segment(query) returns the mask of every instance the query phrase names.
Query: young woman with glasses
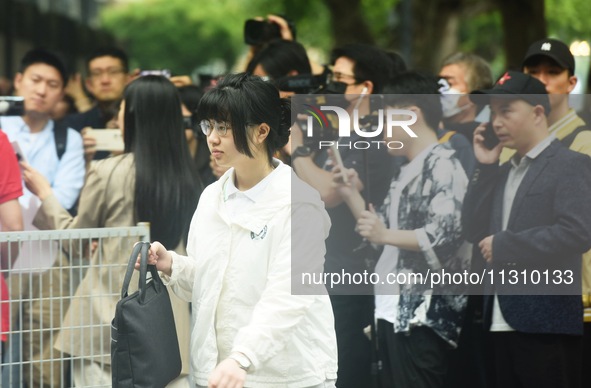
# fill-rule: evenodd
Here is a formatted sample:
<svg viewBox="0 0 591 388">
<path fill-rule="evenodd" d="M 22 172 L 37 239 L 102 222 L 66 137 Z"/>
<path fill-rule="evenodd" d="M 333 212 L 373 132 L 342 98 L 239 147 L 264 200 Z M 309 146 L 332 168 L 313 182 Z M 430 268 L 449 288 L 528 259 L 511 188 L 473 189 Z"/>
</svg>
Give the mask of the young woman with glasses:
<svg viewBox="0 0 591 388">
<path fill-rule="evenodd" d="M 192 376 L 198 387 L 334 387 L 337 366 L 334 324 L 330 303 L 324 287 L 298 286 L 299 273 L 312 271 L 322 273 L 325 253 L 324 242 L 331 224 L 318 193 L 298 179 L 289 167 L 273 157 L 274 152 L 286 144 L 290 133 L 290 107 L 287 100 L 282 100 L 276 87 L 258 77 L 245 74 L 228 75 L 201 99 L 197 114 L 216 164 L 230 168 L 220 179 L 206 188 L 192 220 L 186 257 L 165 249 L 163 243 L 153 242 L 148 263 L 156 265 L 177 295 L 187 301 L 192 301 L 194 321 L 191 338 Z"/>
</svg>

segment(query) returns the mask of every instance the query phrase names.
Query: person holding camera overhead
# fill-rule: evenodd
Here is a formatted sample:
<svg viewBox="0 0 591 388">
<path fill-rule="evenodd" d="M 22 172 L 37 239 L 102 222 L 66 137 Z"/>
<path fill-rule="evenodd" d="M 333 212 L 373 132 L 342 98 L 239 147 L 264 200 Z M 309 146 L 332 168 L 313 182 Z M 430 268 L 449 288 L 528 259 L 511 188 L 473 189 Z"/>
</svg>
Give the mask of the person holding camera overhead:
<svg viewBox="0 0 591 388">
<path fill-rule="evenodd" d="M 295 124 L 291 136 L 292 151 L 291 156 L 292 165 L 300 178 L 318 190 L 333 223 L 327 243 L 326 274 L 339 273 L 354 274 L 370 270 L 358 248 L 362 245 L 362 239 L 354 230 L 356 220 L 333 184 L 331 174 L 332 165 L 326 150 L 310 147 L 300 126 Z M 372 324 L 374 306 L 371 285 L 363 284 L 353 287 L 339 283 L 331 291 L 330 297 L 335 318 L 339 357 L 338 388 L 354 388 L 370 386 L 372 351 L 371 342 L 364 333 L 364 329 Z M 369 116 L 371 108 L 367 96 L 382 92 L 383 87 L 391 75 L 394 62 L 383 50 L 364 44 L 351 44 L 332 50 L 333 66 L 332 83 L 339 85 L 345 90 L 344 100 L 350 116 L 356 108 L 361 116 Z M 371 189 L 370 202 L 380 205 L 387 192 L 392 172 L 392 164 L 385 147 L 379 149 L 365 150 L 344 147 L 339 150 L 345 167 L 357 169 L 365 196 Z M 346 128 L 351 132 L 351 136 L 343 139 L 342 143 L 358 141 L 362 138 L 351 128 Z"/>
<path fill-rule="evenodd" d="M 192 376 L 198 387 L 335 387 L 337 364 L 337 349 L 331 305 L 324 286 L 313 287 L 304 295 L 293 292 L 295 267 L 312 262 L 308 272 L 322 273 L 325 251 L 324 242 L 331 224 L 318 193 L 295 176 L 290 167 L 271 157 L 276 150 L 286 144 L 290 133 L 290 106 L 288 101 L 280 99 L 278 89 L 258 77 L 242 73 L 227 76 L 213 89 L 204 95 L 198 108 L 197 115 L 211 151 L 218 164 L 230 168 L 220 179 L 205 189 L 191 223 L 187 257 L 168 250 L 159 242 L 152 243 L 148 263 L 156 266 L 176 294 L 186 301 L 192 301 L 194 321 L 191 337 L 191 358 Z"/>
</svg>

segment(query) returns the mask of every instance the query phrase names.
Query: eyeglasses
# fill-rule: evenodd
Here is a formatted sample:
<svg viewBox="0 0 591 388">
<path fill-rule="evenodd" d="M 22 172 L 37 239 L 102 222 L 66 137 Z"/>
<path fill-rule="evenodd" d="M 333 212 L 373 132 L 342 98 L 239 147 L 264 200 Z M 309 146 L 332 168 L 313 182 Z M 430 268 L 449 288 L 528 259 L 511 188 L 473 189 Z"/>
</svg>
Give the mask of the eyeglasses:
<svg viewBox="0 0 591 388">
<path fill-rule="evenodd" d="M 338 72 L 333 72 L 330 77 L 331 82 L 343 82 L 345 78 L 346 79 L 351 79 L 355 81 L 353 84 L 359 83 L 356 78 L 355 75 L 351 74 L 346 74 Z"/>
<path fill-rule="evenodd" d="M 227 132 L 230 127 L 227 123 L 223 122 L 218 122 L 214 120 L 202 120 L 200 123 L 201 130 L 205 136 L 209 136 L 214 128 L 218 136 L 225 136 Z M 213 121 L 213 127 L 211 126 Z"/>
<path fill-rule="evenodd" d="M 125 70 L 121 68 L 109 68 L 105 69 L 99 69 L 91 70 L 89 74 L 91 78 L 100 78 L 105 74 L 109 76 L 110 78 L 125 73 Z"/>
</svg>

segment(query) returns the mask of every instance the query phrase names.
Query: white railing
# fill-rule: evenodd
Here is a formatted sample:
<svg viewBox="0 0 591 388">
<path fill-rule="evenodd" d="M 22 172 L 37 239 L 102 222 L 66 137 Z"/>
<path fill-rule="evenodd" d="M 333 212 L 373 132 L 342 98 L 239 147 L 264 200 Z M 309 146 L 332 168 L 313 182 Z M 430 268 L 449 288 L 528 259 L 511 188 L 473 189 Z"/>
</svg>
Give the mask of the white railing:
<svg viewBox="0 0 591 388">
<path fill-rule="evenodd" d="M 5 257 L 0 258 L 9 267 L 0 269 L 0 276 L 4 277 L 9 292 L 8 301 L 3 302 L 4 309 L 0 309 L 0 321 L 8 315 L 10 322 L 9 330 L 0 333 L 8 339 L 2 343 L 1 364 L 2 378 L 0 386 L 8 388 L 27 387 L 74 387 L 71 365 L 82 357 L 71 355 L 58 349 L 82 347 L 85 338 L 73 333 L 93 333 L 97 343 L 92 342 L 90 348 L 84 350 L 87 360 L 90 352 L 90 359 L 100 365 L 111 358 L 106 345 L 110 342 L 108 323 L 94 324 L 92 319 L 71 319 L 69 324 L 63 321 L 72 302 L 79 297 L 78 304 L 83 306 L 80 315 L 95 313 L 109 303 L 98 303 L 104 295 L 106 300 L 119 297 L 122 279 L 134 241 L 149 241 L 149 227 L 146 223 L 133 227 L 17 232 L 0 233 L 0 244 L 4 245 Z M 77 288 L 90 267 L 101 273 L 102 279 L 110 279 L 106 284 L 102 281 L 94 287 L 92 295 L 76 295 Z M 116 258 L 105 256 L 102 247 L 109 245 L 109 252 L 118 252 Z M 115 312 L 100 311 L 106 316 Z M 8 257 L 16 258 L 13 265 Z M 58 335 L 68 331 L 70 335 Z"/>
</svg>

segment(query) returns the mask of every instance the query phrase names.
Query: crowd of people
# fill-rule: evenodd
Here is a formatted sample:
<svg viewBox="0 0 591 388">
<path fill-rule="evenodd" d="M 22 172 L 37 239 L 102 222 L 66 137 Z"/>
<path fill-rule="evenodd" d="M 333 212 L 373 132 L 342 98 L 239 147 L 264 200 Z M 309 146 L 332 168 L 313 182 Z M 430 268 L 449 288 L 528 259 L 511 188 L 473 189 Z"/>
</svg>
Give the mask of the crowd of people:
<svg viewBox="0 0 591 388">
<path fill-rule="evenodd" d="M 488 62 L 473 53 L 454 53 L 444 60 L 437 75 L 409 69 L 398 54 L 365 44 L 348 44 L 332 50 L 327 66 L 312 63 L 287 20 L 273 15 L 266 22 L 278 25 L 279 37 L 251 46 L 244 70 L 195 86 L 187 76 L 141 75 L 130 70 L 126 52 L 114 47 L 99 48 L 86 58 L 85 77 L 69 76 L 61 58 L 53 52 L 39 47 L 26 53 L 13 83 L 14 95 L 24 97 L 24 115 L 0 117 L 0 219 L 1 231 L 114 227 L 150 222 L 150 264 L 156 265 L 171 292 L 183 365 L 182 373 L 169 387 L 337 387 L 341 388 L 456 387 L 585 387 L 591 384 L 583 365 L 591 361 L 591 223 L 591 130 L 568 102 L 577 81 L 574 58 L 564 42 L 549 38 L 531 43 L 520 69 L 509 69 L 495 82 Z M 110 386 L 111 372 L 109 354 L 109 328 L 123 274 L 111 271 L 109 265 L 124 261 L 134 242 L 108 238 L 92 248 L 92 262 L 75 290 L 64 317 L 56 322 L 48 309 L 32 307 L 25 310 L 40 327 L 55 326 L 55 338 L 48 337 L 39 351 L 38 337 L 24 335 L 22 361 L 38 360 L 23 378 L 30 387 L 63 383 L 66 373 L 74 386 Z M 299 284 L 306 292 L 294 292 L 294 270 L 353 276 L 369 272 L 384 280 L 391 274 L 422 274 L 441 271 L 490 274 L 493 280 L 477 291 L 466 283 L 450 287 L 432 287 L 423 283 L 331 284 L 330 288 Z M 350 128 L 334 128 L 330 149 L 311 142 L 303 120 L 290 102 L 312 94 L 338 96 L 341 109 L 354 118 Z M 351 146 L 369 137 L 357 128 L 363 122 L 368 133 L 375 129 L 375 117 L 388 109 L 414 118 L 402 143 L 400 133 L 386 130 L 380 139 L 403 146 L 363 149 Z M 548 273 L 571 279 L 569 289 L 520 290 L 498 281 L 504 271 Z M 120 129 L 124 147 L 119 152 L 97 149 L 96 130 Z M 44 375 L 42 349 L 54 349 L 73 358 L 68 367 Z M 2 245 L 2 267 L 8 277 L 19 250 Z M 4 277 L 0 277 L 3 301 L 29 288 L 7 287 Z M 5 309 L 0 312 L 3 333 L 9 333 L 15 324 Z M 17 142 L 25 159 L 18 161 L 9 142 Z M 59 271 L 68 257 L 56 260 L 51 270 Z M 37 289 L 30 301 L 50 295 Z M 373 105 L 379 95 L 380 112 Z"/>
</svg>

